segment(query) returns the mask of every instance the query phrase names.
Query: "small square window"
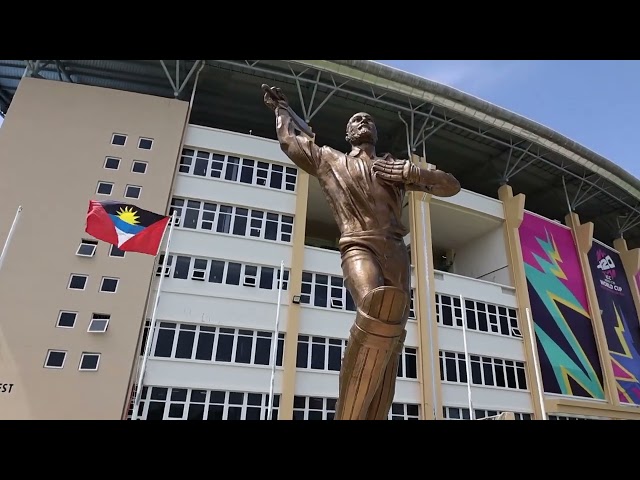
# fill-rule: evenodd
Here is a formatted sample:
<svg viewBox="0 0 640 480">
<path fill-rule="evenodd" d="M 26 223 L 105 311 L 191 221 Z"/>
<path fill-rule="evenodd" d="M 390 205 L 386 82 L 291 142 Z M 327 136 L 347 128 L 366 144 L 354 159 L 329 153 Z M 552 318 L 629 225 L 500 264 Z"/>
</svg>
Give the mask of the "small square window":
<svg viewBox="0 0 640 480">
<path fill-rule="evenodd" d="M 111 245 L 109 256 L 112 257 L 124 257 L 125 255 L 125 251 L 120 250 L 117 246 L 113 245 Z"/>
<path fill-rule="evenodd" d="M 111 169 L 116 170 L 118 169 L 120 164 L 120 160 L 119 158 L 111 157 L 106 157 L 105 163 L 104 166 L 105 169 Z"/>
<path fill-rule="evenodd" d="M 138 173 L 142 174 L 146 173 L 147 166 L 147 162 L 138 161 L 134 161 L 132 165 L 132 172 L 134 173 Z"/>
<path fill-rule="evenodd" d="M 138 148 L 147 150 L 151 150 L 153 142 L 153 140 L 148 138 L 139 138 Z"/>
<path fill-rule="evenodd" d="M 117 289 L 118 283 L 118 279 L 114 278 L 104 277 L 103 276 L 101 284 L 100 291 L 101 292 L 115 293 Z"/>
<path fill-rule="evenodd" d="M 57 320 L 56 327 L 65 328 L 72 328 L 75 326 L 75 322 L 77 318 L 77 312 L 61 311 Z"/>
<path fill-rule="evenodd" d="M 68 288 L 76 290 L 84 290 L 86 287 L 88 276 L 84 275 L 72 274 L 69 283 Z"/>
<path fill-rule="evenodd" d="M 114 145 L 120 146 L 124 146 L 126 143 L 127 136 L 123 134 L 113 134 L 111 143 Z"/>
<path fill-rule="evenodd" d="M 59 368 L 57 369 L 63 368 L 66 357 L 66 351 L 52 350 L 48 350 L 46 359 L 44 367 L 47 368 Z"/>
<path fill-rule="evenodd" d="M 112 183 L 104 182 L 98 182 L 96 193 L 102 195 L 111 195 L 113 189 L 113 185 Z"/>
<path fill-rule="evenodd" d="M 96 353 L 89 353 L 83 352 L 82 356 L 80 361 L 79 370 L 84 371 L 97 371 L 100 359 L 100 354 Z"/>
<path fill-rule="evenodd" d="M 81 256 L 89 257 L 93 257 L 96 251 L 97 247 L 97 241 L 86 240 L 82 240 L 77 250 L 76 255 Z"/>
<path fill-rule="evenodd" d="M 138 186 L 131 185 L 127 185 L 124 196 L 127 198 L 137 199 L 140 198 L 141 190 L 142 187 Z"/>
<path fill-rule="evenodd" d="M 107 330 L 110 318 L 110 315 L 102 314 L 93 314 L 92 318 L 87 331 L 93 333 L 103 333 Z"/>
</svg>

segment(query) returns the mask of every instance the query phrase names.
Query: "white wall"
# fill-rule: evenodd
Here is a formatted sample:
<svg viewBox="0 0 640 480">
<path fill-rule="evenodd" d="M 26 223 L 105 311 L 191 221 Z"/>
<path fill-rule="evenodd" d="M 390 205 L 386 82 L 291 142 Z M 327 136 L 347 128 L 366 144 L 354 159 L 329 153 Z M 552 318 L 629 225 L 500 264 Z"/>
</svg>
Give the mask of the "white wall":
<svg viewBox="0 0 640 480">
<path fill-rule="evenodd" d="M 225 390 L 262 393 L 269 391 L 271 370 L 270 366 L 247 366 L 235 364 L 228 364 L 224 365 L 187 360 L 163 359 L 155 359 L 148 360 L 148 369 L 146 375 L 146 384 L 158 386 L 207 389 L 212 390 Z M 276 392 L 281 391 L 282 375 L 282 368 L 277 368 L 274 388 Z"/>
<path fill-rule="evenodd" d="M 439 203 L 452 206 L 456 206 L 493 217 L 497 218 L 504 219 L 504 209 L 501 201 L 464 189 L 462 189 L 458 194 L 452 197 L 433 197 L 432 203 Z"/>
<path fill-rule="evenodd" d="M 195 125 L 189 125 L 185 137 L 185 145 L 228 154 L 233 154 L 253 159 L 271 161 L 289 165 L 294 165 L 282 151 L 277 141 L 260 137 L 217 129 Z"/>
<path fill-rule="evenodd" d="M 453 273 L 477 279 L 485 280 L 506 285 L 512 284 L 508 269 L 508 263 L 503 226 L 501 226 L 490 231 L 478 238 L 468 243 L 463 247 L 456 250 L 456 255 L 453 267 Z"/>
<path fill-rule="evenodd" d="M 296 377 L 296 394 L 307 396 L 316 396 L 333 398 L 337 398 L 338 394 L 339 380 L 339 372 L 334 372 L 298 371 Z M 417 380 L 402 379 L 398 379 L 396 385 L 396 390 L 394 398 L 394 402 L 403 403 L 419 403 L 420 399 L 420 387 Z"/>
<path fill-rule="evenodd" d="M 480 409 L 504 411 L 525 412 L 532 412 L 533 408 L 529 391 L 518 391 L 473 385 L 472 388 L 472 401 L 474 409 Z M 466 384 L 455 384 L 443 382 L 442 387 L 442 398 L 444 406 L 450 406 L 468 408 L 468 403 L 467 388 Z"/>
</svg>

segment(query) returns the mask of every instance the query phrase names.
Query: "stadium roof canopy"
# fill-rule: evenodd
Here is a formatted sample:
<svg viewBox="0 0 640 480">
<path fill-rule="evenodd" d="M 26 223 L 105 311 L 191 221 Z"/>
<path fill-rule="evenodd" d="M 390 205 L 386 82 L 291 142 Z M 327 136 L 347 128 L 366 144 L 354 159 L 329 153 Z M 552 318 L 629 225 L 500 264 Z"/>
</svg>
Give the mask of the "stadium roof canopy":
<svg viewBox="0 0 640 480">
<path fill-rule="evenodd" d="M 317 135 L 317 142 L 345 150 L 345 123 L 354 112 L 367 111 L 375 117 L 379 132 L 379 150 L 405 157 L 409 149 L 422 156 L 424 146 L 429 162 L 456 175 L 464 188 L 495 198 L 500 184 L 509 183 L 515 192 L 526 194 L 526 209 L 562 222 L 570 206 L 584 222 L 593 221 L 597 239 L 609 244 L 622 233 L 630 248 L 640 247 L 640 181 L 614 163 L 550 129 L 533 121 L 450 87 L 370 61 L 274 60 L 0 60 L 0 110 L 6 112 L 20 80 L 24 75 L 180 99 L 189 101 L 197 78 L 190 123 L 275 138 L 273 116 L 262 103 L 261 83 L 280 87 L 300 116 L 307 119 Z"/>
</svg>

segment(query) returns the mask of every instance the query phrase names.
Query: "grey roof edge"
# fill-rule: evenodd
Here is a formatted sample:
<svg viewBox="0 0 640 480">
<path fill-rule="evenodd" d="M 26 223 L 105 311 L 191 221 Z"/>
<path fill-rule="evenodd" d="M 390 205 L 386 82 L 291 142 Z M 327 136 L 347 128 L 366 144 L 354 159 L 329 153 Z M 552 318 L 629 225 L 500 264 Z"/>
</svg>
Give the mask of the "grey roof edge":
<svg viewBox="0 0 640 480">
<path fill-rule="evenodd" d="M 479 112 L 515 126 L 571 152 L 616 177 L 630 187 L 625 189 L 640 199 L 640 180 L 613 162 L 550 128 L 506 109 L 446 85 L 369 60 L 332 60 L 328 61 L 308 60 L 299 60 L 298 62 L 353 77 L 355 72 L 348 74 L 346 70 L 355 70 L 362 73 L 359 79 L 373 85 L 377 84 L 384 87 L 378 79 L 401 84 L 407 87 L 402 89 L 408 96 L 412 96 L 411 91 L 425 92 L 476 110 Z M 620 181 L 613 181 L 621 187 Z M 577 161 L 573 158 L 566 157 L 570 160 Z"/>
</svg>

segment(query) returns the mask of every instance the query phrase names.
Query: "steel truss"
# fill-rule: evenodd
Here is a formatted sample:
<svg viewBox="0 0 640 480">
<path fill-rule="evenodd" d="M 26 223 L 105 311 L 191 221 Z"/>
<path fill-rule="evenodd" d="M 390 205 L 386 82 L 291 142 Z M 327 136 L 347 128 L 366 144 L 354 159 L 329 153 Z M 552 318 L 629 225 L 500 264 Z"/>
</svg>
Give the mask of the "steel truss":
<svg viewBox="0 0 640 480">
<path fill-rule="evenodd" d="M 161 66 L 173 90 L 174 97 L 178 98 L 188 83 L 194 73 L 203 60 L 196 60 L 193 64 L 182 82 L 180 82 L 180 78 L 181 62 L 188 63 L 184 60 L 175 60 L 175 81 L 170 73 L 166 65 L 164 60 L 160 60 Z"/>
<path fill-rule="evenodd" d="M 615 184 L 596 173 L 576 163 L 571 163 L 572 168 L 583 170 L 577 173 L 566 167 L 564 161 L 559 164 L 547 157 L 558 153 L 548 151 L 544 152 L 542 146 L 505 130 L 500 132 L 509 136 L 508 141 L 490 133 L 500 127 L 481 123 L 482 119 L 470 117 L 466 118 L 448 116 L 446 107 L 437 107 L 427 102 L 414 106 L 416 98 L 377 86 L 368 85 L 366 90 L 362 89 L 362 85 L 352 79 L 295 61 L 289 63 L 289 72 L 278 69 L 259 60 L 175 60 L 175 75 L 172 76 L 164 60 L 160 60 L 160 65 L 177 99 L 199 66 L 218 68 L 225 66 L 251 72 L 257 72 L 292 81 L 296 87 L 305 121 L 310 122 L 338 91 L 397 111 L 407 133 L 407 151 L 413 153 L 421 146 L 425 149 L 425 142 L 440 129 L 449 126 L 465 132 L 476 138 L 489 140 L 495 145 L 502 145 L 506 149 L 486 161 L 490 162 L 506 155 L 506 165 L 499 179 L 503 185 L 536 162 L 549 166 L 561 173 L 569 210 L 574 210 L 599 194 L 604 194 L 628 211 L 625 223 L 619 227 L 621 234 L 640 224 L 640 204 L 633 206 L 625 199 L 620 198 L 612 191 Z M 41 70 L 53 62 L 61 80 L 72 82 L 68 69 L 61 60 L 25 60 L 26 66 L 24 76 L 38 77 Z M 570 201 L 565 176 L 578 187 Z M 314 109 L 319 86 L 329 91 Z M 180 77 L 181 67 L 192 61 L 190 69 L 182 81 Z M 302 84 L 312 88 L 311 98 L 306 102 Z M 466 119 L 474 121 L 479 125 L 475 128 L 461 122 Z M 0 102 L 8 103 L 7 98 L 0 95 Z M 302 70 L 297 73 L 293 65 L 299 66 Z M 403 102 L 388 95 L 404 98 Z M 360 89 L 349 87 L 357 83 Z M 408 113 L 408 122 L 402 117 Z"/>
<path fill-rule="evenodd" d="M 500 128 L 492 125 L 482 125 L 480 119 L 474 119 L 479 125 L 475 129 L 460 122 L 459 117 L 448 117 L 445 107 L 440 107 L 441 113 L 434 112 L 436 106 L 425 102 L 414 107 L 415 99 L 405 94 L 406 103 L 402 103 L 389 98 L 388 94 L 401 95 L 397 92 L 385 91 L 384 87 L 376 86 L 368 86 L 368 92 L 347 88 L 348 83 L 354 83 L 351 79 L 343 78 L 336 74 L 301 64 L 303 70 L 297 74 L 290 64 L 290 73 L 284 72 L 258 61 L 212 60 L 207 64 L 214 67 L 218 64 L 258 72 L 294 81 L 303 106 L 305 119 L 310 120 L 337 91 L 397 110 L 400 117 L 406 127 L 408 150 L 413 152 L 438 130 L 446 125 L 459 129 L 473 136 L 489 140 L 495 144 L 506 147 L 504 151 L 493 157 L 489 161 L 507 155 L 506 165 L 500 180 L 503 185 L 537 161 L 552 167 L 578 184 L 574 200 L 570 205 L 571 212 L 599 193 L 604 194 L 629 211 L 629 216 L 640 219 L 640 205 L 633 206 L 612 192 L 615 183 L 607 185 L 608 180 L 586 168 L 582 168 L 582 172 L 578 173 L 568 169 L 563 161 L 560 165 L 548 157 L 556 152 L 543 152 L 543 146 L 505 131 L 510 136 L 507 141 L 489 133 Z M 330 92 L 312 114 L 304 102 L 302 88 L 303 83 L 313 88 L 312 102 L 315 97 L 318 87 L 328 88 Z M 640 224 L 635 222 L 626 226 L 626 231 Z M 410 119 L 407 123 L 402 117 L 402 113 L 409 114 Z M 421 121 L 422 125 L 415 134 L 415 124 Z M 575 168 L 580 168 L 580 164 L 571 164 Z M 331 83 L 320 79 L 325 76 Z M 432 125 L 426 127 L 430 119 Z"/>
</svg>

